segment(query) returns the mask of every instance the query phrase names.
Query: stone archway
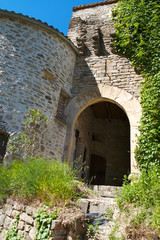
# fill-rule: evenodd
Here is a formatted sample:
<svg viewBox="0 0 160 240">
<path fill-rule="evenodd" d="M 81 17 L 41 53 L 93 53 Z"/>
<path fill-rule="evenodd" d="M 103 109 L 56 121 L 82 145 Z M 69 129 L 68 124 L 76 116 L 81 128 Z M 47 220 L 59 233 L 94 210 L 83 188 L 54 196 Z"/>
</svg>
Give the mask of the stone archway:
<svg viewBox="0 0 160 240">
<path fill-rule="evenodd" d="M 78 95 L 74 97 L 70 103 L 66 106 L 65 112 L 66 120 L 68 127 L 66 138 L 66 142 L 64 151 L 64 155 L 67 156 L 68 161 L 73 161 L 75 148 L 75 124 L 79 116 L 87 107 L 99 102 L 106 101 L 112 102 L 121 108 L 126 114 L 128 118 L 130 126 L 130 165 L 131 173 L 137 173 L 136 163 L 134 155 L 134 152 L 136 144 L 136 136 L 139 132 L 138 133 L 138 128 L 141 115 L 141 108 L 140 104 L 137 99 L 130 94 L 126 91 L 122 89 L 115 87 L 103 85 L 98 87 L 94 87 L 82 92 Z"/>
</svg>

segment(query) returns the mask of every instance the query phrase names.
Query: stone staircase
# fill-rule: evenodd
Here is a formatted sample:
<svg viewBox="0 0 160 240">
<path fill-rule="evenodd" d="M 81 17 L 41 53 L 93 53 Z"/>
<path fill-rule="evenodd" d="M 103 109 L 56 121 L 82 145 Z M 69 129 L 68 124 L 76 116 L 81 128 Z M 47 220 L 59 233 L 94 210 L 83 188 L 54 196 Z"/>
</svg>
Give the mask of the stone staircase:
<svg viewBox="0 0 160 240">
<path fill-rule="evenodd" d="M 86 216 L 86 220 L 89 224 L 98 225 L 98 230 L 99 234 L 97 239 L 100 240 L 109 240 L 109 235 L 111 230 L 112 222 L 110 219 L 109 212 L 113 211 L 114 215 L 117 210 L 115 200 L 114 202 L 115 198 L 116 191 L 120 191 L 121 187 L 107 186 L 103 186 L 93 185 L 95 186 L 91 186 L 91 187 L 95 194 L 95 197 L 91 198 L 83 198 L 79 200 L 79 206 L 82 210 Z"/>
</svg>

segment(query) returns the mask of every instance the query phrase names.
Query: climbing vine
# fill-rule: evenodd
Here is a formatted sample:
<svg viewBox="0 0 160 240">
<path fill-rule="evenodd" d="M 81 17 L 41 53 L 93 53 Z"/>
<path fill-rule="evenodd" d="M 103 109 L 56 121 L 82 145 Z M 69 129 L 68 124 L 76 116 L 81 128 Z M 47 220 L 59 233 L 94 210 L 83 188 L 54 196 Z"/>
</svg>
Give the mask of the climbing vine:
<svg viewBox="0 0 160 240">
<path fill-rule="evenodd" d="M 115 48 L 118 53 L 130 59 L 137 73 L 140 73 L 144 77 L 144 81 L 142 82 L 141 95 L 142 116 L 141 119 L 139 142 L 136 152 L 136 157 L 140 168 L 147 167 L 151 164 L 160 164 L 160 40 L 159 42 L 160 34 L 160 7 L 159 0 L 149 1 L 151 0 L 120 0 L 113 13 L 114 24 L 116 29 L 116 35 L 114 45 Z"/>
<path fill-rule="evenodd" d="M 52 220 L 55 220 L 58 216 L 58 212 L 60 211 L 56 210 L 52 213 L 49 214 L 47 211 L 47 206 L 43 206 L 43 208 L 38 210 L 35 215 L 36 223 L 36 238 L 34 239 L 39 240 L 48 240 L 50 237 L 50 231 Z"/>
<path fill-rule="evenodd" d="M 18 230 L 17 228 L 19 221 L 19 217 L 20 213 L 18 214 L 17 215 L 12 224 L 6 235 L 6 240 L 22 240 L 23 238 L 23 234 L 18 234 Z"/>
</svg>

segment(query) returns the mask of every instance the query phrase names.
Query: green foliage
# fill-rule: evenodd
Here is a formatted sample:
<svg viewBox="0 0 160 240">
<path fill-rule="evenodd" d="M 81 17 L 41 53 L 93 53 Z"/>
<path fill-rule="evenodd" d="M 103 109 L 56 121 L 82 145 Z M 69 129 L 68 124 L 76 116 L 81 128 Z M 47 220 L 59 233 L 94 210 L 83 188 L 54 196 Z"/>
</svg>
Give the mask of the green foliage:
<svg viewBox="0 0 160 240">
<path fill-rule="evenodd" d="M 159 0 L 149 1 L 151 0 L 120 0 L 116 8 L 113 12 L 113 17 L 115 24 L 116 31 L 115 46 L 118 53 L 123 55 L 130 59 L 136 71 L 142 74 L 145 80 L 142 84 L 141 96 L 142 116 L 141 120 L 139 144 L 136 151 L 136 155 L 140 168 L 145 167 L 151 162 L 158 164 L 160 163 L 160 43 L 159 39 L 160 35 L 160 7 Z"/>
<path fill-rule="evenodd" d="M 9 190 L 8 186 L 10 185 L 10 178 L 9 173 L 7 167 L 0 164 L 0 200 L 7 198 L 9 194 Z"/>
<path fill-rule="evenodd" d="M 56 210 L 52 213 L 49 214 L 47 211 L 48 206 L 43 206 L 43 208 L 38 210 L 35 215 L 36 223 L 36 238 L 34 239 L 39 240 L 48 240 L 50 237 L 50 231 L 52 220 L 55 220 L 58 216 L 58 210 Z"/>
<path fill-rule="evenodd" d="M 114 18 L 115 22 L 116 34 L 115 45 L 118 52 L 122 54 L 131 59 L 134 64 L 139 67 L 141 71 L 148 73 L 152 72 L 157 73 L 159 69 L 158 65 L 160 62 L 159 56 L 160 52 L 159 32 L 160 28 L 160 7 L 159 0 L 150 1 L 148 0 L 120 0 L 117 7 L 113 13 Z"/>
<path fill-rule="evenodd" d="M 129 183 L 125 182 L 122 189 L 121 193 L 118 197 L 117 200 L 118 206 L 119 206 L 121 210 L 125 210 L 126 211 L 127 206 L 131 203 L 134 208 L 140 209 L 138 213 L 137 211 L 136 217 L 132 220 L 132 225 L 136 226 L 143 223 L 145 219 L 152 226 L 160 231 L 160 187 L 159 189 L 160 183 L 160 169 L 155 166 L 150 166 L 146 172 L 146 169 L 142 169 L 141 175 L 138 181 L 137 182 Z"/>
<path fill-rule="evenodd" d="M 26 114 L 26 119 L 24 123 L 24 131 L 21 133 L 14 134 L 10 137 L 9 142 L 7 148 L 7 152 L 10 157 L 10 161 L 20 159 L 22 160 L 29 156 L 35 156 L 36 154 L 36 139 L 38 136 L 42 138 L 42 136 L 45 132 L 47 121 L 48 123 L 48 117 L 46 116 L 42 113 L 37 110 L 33 109 L 29 109 L 29 111 L 27 115 Z M 41 133 L 41 135 L 38 134 Z"/>
<path fill-rule="evenodd" d="M 11 160 L 18 159 L 23 159 L 26 153 L 27 153 L 27 149 L 30 150 L 31 146 L 30 138 L 26 135 L 28 134 L 22 133 L 17 133 L 19 134 L 14 134 L 10 137 L 9 142 L 7 147 L 7 151 L 10 156 L 11 156 Z M 8 162 L 7 163 L 8 165 Z"/>
<path fill-rule="evenodd" d="M 99 226 L 97 221 L 96 224 L 92 225 L 94 224 L 89 224 L 87 230 L 87 235 L 88 239 L 97 240 L 98 238 L 99 231 L 98 228 Z"/>
<path fill-rule="evenodd" d="M 119 227 L 116 225 L 115 224 L 109 236 L 109 240 L 122 240 L 122 238 L 118 237 L 117 238 L 117 234 L 119 231 Z"/>
<path fill-rule="evenodd" d="M 9 196 L 7 195 L 12 195 L 17 196 L 21 198 L 27 199 L 31 199 L 36 197 L 48 203 L 51 202 L 59 202 L 59 201 L 63 202 L 73 199 L 71 198 L 80 195 L 76 191 L 76 186 L 78 185 L 78 181 L 76 179 L 76 173 L 67 163 L 63 163 L 59 161 L 55 160 L 48 160 L 41 158 L 35 158 L 31 157 L 22 162 L 19 160 L 15 161 L 10 165 L 6 168 L 5 166 L 0 166 L 0 191 L 0 197 L 3 198 Z"/>
<path fill-rule="evenodd" d="M 6 238 L 4 239 L 9 240 L 22 240 L 23 239 L 23 235 L 16 234 L 18 233 L 17 225 L 18 226 L 19 219 L 19 215 L 17 215 L 15 219 L 14 220 L 14 221 L 11 226 L 6 235 Z"/>
<path fill-rule="evenodd" d="M 5 166 L 0 166 L 0 199 L 6 198 L 11 195 L 26 199 L 39 198 L 47 203 L 52 202 L 64 202 L 70 200 L 74 197 L 74 200 L 80 194 L 76 191 L 78 183 L 76 175 L 76 171 L 71 168 L 66 162 L 62 162 L 57 160 L 49 160 L 38 157 L 35 153 L 36 143 L 36 138 L 38 133 L 44 134 L 46 130 L 46 126 L 48 119 L 45 115 L 39 112 L 38 110 L 30 109 L 25 123 L 24 124 L 24 133 L 20 133 L 16 135 L 11 137 L 8 148 L 8 153 L 11 155 L 12 161 Z"/>
<path fill-rule="evenodd" d="M 130 206 L 131 210 L 127 210 L 133 212 L 133 209 L 138 208 L 139 210 L 130 223 L 135 227 L 136 227 L 145 223 L 152 226 L 160 232 L 160 206 L 160 188 L 159 190 L 160 182 L 160 150 L 160 43 L 159 39 L 160 35 L 160 7 L 159 0 L 150 1 L 148 0 L 121 0 L 113 12 L 113 17 L 115 24 L 116 32 L 116 36 L 114 44 L 116 49 L 119 54 L 123 55 L 129 59 L 137 72 L 142 74 L 144 80 L 141 86 L 141 98 L 142 114 L 140 128 L 140 136 L 138 139 L 138 145 L 136 151 L 136 158 L 141 171 L 141 175 L 138 181 L 131 184 L 129 184 L 125 181 L 122 191 L 117 201 L 119 206 L 123 210 Z"/>
<path fill-rule="evenodd" d="M 40 110 L 34 109 L 29 109 L 29 113 L 27 115 L 26 123 L 27 127 L 30 127 L 30 125 L 36 125 L 34 126 L 41 124 L 39 123 L 47 124 L 48 119 L 49 118 L 42 113 L 38 111 Z"/>
<path fill-rule="evenodd" d="M 107 209 L 106 207 L 105 213 L 106 219 L 109 219 L 111 221 L 113 219 L 113 215 L 114 213 L 113 209 L 112 209 L 108 207 Z"/>
</svg>

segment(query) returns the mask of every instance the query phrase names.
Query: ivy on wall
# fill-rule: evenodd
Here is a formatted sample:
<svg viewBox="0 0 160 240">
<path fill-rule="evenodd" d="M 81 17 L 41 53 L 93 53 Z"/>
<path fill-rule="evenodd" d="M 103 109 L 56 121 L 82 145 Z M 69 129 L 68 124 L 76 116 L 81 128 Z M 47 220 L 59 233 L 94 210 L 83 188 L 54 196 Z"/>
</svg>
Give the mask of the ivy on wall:
<svg viewBox="0 0 160 240">
<path fill-rule="evenodd" d="M 114 43 L 114 47 L 118 53 L 128 58 L 132 63 L 137 73 L 141 74 L 144 78 L 144 82 L 142 83 L 141 94 L 142 115 L 141 119 L 139 143 L 136 152 L 136 157 L 140 168 L 149 165 L 149 163 L 156 164 L 160 164 L 160 4 L 159 0 L 120 0 L 117 6 L 113 12 L 114 25 L 116 30 L 116 35 Z"/>
</svg>

